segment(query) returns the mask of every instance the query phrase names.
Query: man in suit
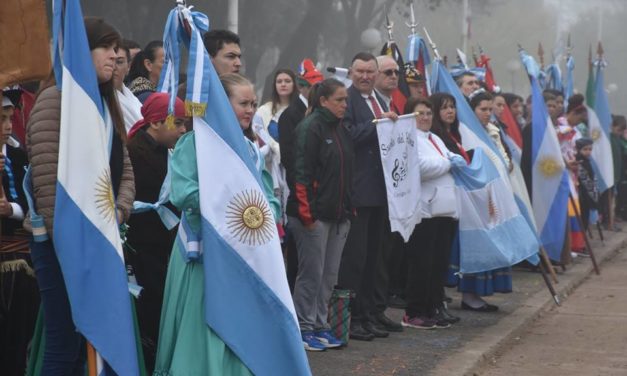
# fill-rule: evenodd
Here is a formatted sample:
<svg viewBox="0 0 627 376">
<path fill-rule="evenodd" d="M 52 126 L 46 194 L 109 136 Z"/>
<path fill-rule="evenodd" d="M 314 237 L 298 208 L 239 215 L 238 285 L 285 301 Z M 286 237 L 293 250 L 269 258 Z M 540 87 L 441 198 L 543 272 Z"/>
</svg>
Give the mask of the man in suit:
<svg viewBox="0 0 627 376">
<path fill-rule="evenodd" d="M 353 301 L 350 337 L 357 340 L 371 340 L 376 337 L 387 337 L 390 330 L 397 331 L 403 330 L 399 324 L 392 321 L 381 312 L 377 312 L 375 301 L 375 289 L 378 261 L 386 257 L 381 256 L 384 249 L 383 244 L 386 237 L 386 224 L 388 218 L 386 189 L 380 157 L 379 144 L 374 119 L 389 118 L 395 120 L 399 117 L 396 113 L 389 111 L 384 99 L 376 93 L 374 89 L 378 68 L 377 60 L 372 54 L 361 52 L 354 57 L 351 64 L 351 73 L 352 85 L 348 90 L 348 106 L 343 122 L 354 144 L 355 155 L 353 200 L 357 216 L 352 223 L 342 258 L 338 282 L 341 287 L 350 289 L 356 292 L 356 297 Z"/>
<path fill-rule="evenodd" d="M 289 189 L 293 191 L 295 182 L 294 178 L 295 148 L 296 141 L 295 132 L 296 127 L 305 116 L 308 105 L 308 99 L 310 90 L 313 85 L 323 80 L 323 76 L 310 59 L 304 59 L 300 65 L 299 75 L 297 77 L 296 82 L 299 92 L 299 96 L 294 99 L 281 115 L 278 120 L 279 134 L 279 143 L 281 154 L 281 163 L 286 171 L 286 179 Z M 291 292 L 293 292 L 298 266 L 298 261 L 295 243 L 290 232 L 288 223 L 286 228 L 287 232 L 285 240 L 287 248 L 287 277 Z"/>
</svg>

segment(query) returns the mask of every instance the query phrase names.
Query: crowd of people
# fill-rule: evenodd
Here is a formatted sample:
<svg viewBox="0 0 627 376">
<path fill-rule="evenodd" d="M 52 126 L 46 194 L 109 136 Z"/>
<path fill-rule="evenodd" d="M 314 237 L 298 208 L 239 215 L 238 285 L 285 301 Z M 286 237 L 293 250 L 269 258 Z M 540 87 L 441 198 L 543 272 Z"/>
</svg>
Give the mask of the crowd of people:
<svg viewBox="0 0 627 376">
<path fill-rule="evenodd" d="M 329 323 L 329 304 L 334 289 L 352 290 L 349 339 L 369 342 L 404 330 L 449 328 L 461 320 L 447 308 L 452 299 L 445 294 L 445 287 L 456 287 L 462 294 L 460 309 L 489 314 L 500 308 L 484 299 L 492 294 L 512 292 L 511 268 L 459 275 L 460 253 L 455 244 L 459 215 L 452 170 L 470 164 L 474 151 L 464 149 L 455 96 L 448 94 L 418 95 L 425 80 L 413 67 L 399 66 L 393 58 L 359 51 L 350 61 L 350 86 L 335 78 L 325 78 L 312 60 L 304 57 L 297 73 L 288 66 L 273 73 L 271 97 L 259 107 L 254 84 L 240 73 L 242 58 L 239 37 L 228 30 L 209 30 L 202 40 L 238 121 L 280 234 L 290 286 L 305 350 L 322 351 L 347 345 Z M 193 231 L 200 227 L 198 171 L 194 129 L 185 104 L 185 82 L 174 105 L 174 118 L 169 118 L 169 95 L 157 92 L 165 55 L 162 41 L 152 41 L 142 48 L 99 18 L 84 19 L 101 98 L 106 105 L 114 127 L 110 163 L 117 222 L 125 228 L 125 256 L 129 277 L 143 288 L 136 305 L 144 364 L 150 374 L 242 375 L 252 373 L 233 350 L 204 322 L 203 281 L 211 278 L 176 239 L 178 218 Z M 0 201 L 2 236 L 31 236 L 28 264 L 32 266 L 38 285 L 20 284 L 21 294 L 36 302 L 40 296 L 45 338 L 41 375 L 72 375 L 84 372 L 85 340 L 75 329 L 63 275 L 56 256 L 53 235 L 61 103 L 62 99 L 52 76 L 32 95 L 25 86 L 5 88 L 2 99 L 2 185 L 5 193 Z M 587 127 L 587 111 L 582 94 L 570 96 L 564 109 L 564 93 L 547 89 L 543 95 L 579 200 L 583 228 L 571 227 L 561 262 L 585 253 L 580 234 L 602 217 L 607 224 L 612 209 L 618 218 L 627 218 L 624 165 L 627 121 L 620 114 L 613 117 L 611 138 L 617 195 L 616 208 L 609 206 L 598 190 L 591 159 L 593 141 Z M 415 114 L 421 183 L 420 201 L 424 204 L 423 217 L 406 243 L 390 227 L 388 203 L 375 120 L 387 118 L 395 121 L 403 114 Z M 490 93 L 476 75 L 467 70 L 454 79 L 504 163 L 503 169 L 512 176 L 520 166 L 526 182 L 531 188 L 531 127 L 530 102 L 513 93 Z M 0 317 L 2 363 L 9 374 L 23 374 L 38 304 L 33 303 L 17 312 L 3 311 Z M 507 107 L 525 139 L 519 163 L 505 139 L 503 113 Z M 402 76 L 413 94 L 402 107 L 392 98 Z M 385 314 L 389 307 L 405 309 L 400 323 Z M 27 165 L 31 164 L 28 182 L 23 184 Z"/>
</svg>

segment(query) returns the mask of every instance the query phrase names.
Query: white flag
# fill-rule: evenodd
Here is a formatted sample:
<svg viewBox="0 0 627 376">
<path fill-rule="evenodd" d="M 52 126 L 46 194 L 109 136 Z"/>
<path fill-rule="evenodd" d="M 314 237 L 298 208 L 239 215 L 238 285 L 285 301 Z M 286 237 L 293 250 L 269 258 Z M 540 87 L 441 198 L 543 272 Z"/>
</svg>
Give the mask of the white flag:
<svg viewBox="0 0 627 376">
<path fill-rule="evenodd" d="M 400 233 L 405 241 L 408 241 L 416 225 L 421 222 L 420 201 L 421 184 L 420 177 L 420 170 L 418 162 L 418 152 L 416 148 L 416 122 L 414 114 L 402 116 L 395 122 L 388 119 L 379 120 L 376 126 L 380 148 L 381 158 L 385 180 L 391 230 Z"/>
</svg>

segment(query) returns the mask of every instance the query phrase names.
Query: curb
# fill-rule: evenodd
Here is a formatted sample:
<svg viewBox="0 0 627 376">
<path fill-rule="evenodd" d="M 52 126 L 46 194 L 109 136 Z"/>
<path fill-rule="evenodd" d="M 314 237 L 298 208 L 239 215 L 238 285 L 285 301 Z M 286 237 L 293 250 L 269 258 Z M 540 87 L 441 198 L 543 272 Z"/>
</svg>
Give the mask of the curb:
<svg viewBox="0 0 627 376">
<path fill-rule="evenodd" d="M 542 289 L 525 300 L 520 307 L 502 319 L 495 325 L 487 329 L 479 336 L 466 344 L 428 374 L 436 376 L 462 375 L 469 376 L 478 376 L 481 368 L 499 355 L 512 344 L 515 344 L 521 334 L 536 320 L 556 307 L 552 297 L 546 289 Z M 591 261 L 585 260 L 570 267 L 565 274 L 558 275 L 559 284 L 553 284 L 561 302 L 565 301 L 570 293 L 574 290 L 588 278 L 595 276 Z M 619 250 L 627 245 L 627 233 L 615 233 L 605 232 L 606 239 L 603 245 L 600 241 L 592 241 L 591 245 L 602 273 L 601 266 L 615 256 Z"/>
</svg>

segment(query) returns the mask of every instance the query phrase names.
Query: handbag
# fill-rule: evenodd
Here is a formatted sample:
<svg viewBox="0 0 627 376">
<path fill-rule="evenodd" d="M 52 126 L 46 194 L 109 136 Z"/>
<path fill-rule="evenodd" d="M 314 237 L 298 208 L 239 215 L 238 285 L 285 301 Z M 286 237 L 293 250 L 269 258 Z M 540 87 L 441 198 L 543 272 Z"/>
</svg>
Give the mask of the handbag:
<svg viewBox="0 0 627 376">
<path fill-rule="evenodd" d="M 351 319 L 350 304 L 351 299 L 354 298 L 354 293 L 350 290 L 334 289 L 329 302 L 329 307 L 328 322 L 331 328 L 332 333 L 337 339 L 342 341 L 344 345 L 348 344 L 350 323 Z"/>
</svg>

